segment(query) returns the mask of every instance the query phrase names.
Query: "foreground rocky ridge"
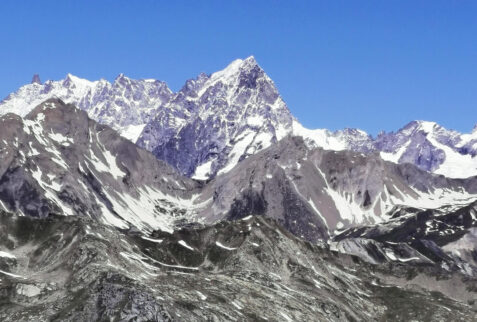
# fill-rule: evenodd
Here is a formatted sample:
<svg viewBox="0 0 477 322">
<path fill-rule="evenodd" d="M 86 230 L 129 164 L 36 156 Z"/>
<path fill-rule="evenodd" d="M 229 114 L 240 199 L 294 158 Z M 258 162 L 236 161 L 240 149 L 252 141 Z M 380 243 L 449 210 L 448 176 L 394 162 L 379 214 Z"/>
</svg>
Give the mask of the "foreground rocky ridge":
<svg viewBox="0 0 477 322">
<path fill-rule="evenodd" d="M 263 217 L 251 217 L 240 221 L 222 222 L 210 227 L 178 230 L 172 234 L 158 232 L 147 236 L 131 231 L 120 231 L 114 228 L 97 224 L 94 220 L 77 216 L 72 217 L 52 216 L 43 219 L 15 216 L 2 212 L 0 216 L 1 281 L 0 314 L 3 321 L 24 321 L 32 319 L 60 321 L 115 320 L 158 321 L 208 320 L 215 321 L 245 321 L 318 320 L 322 321 L 439 320 L 470 321 L 475 319 L 476 280 L 431 266 L 396 263 L 385 265 L 371 265 L 355 257 L 330 251 L 326 245 L 317 246 L 301 241 L 270 220 Z"/>
</svg>

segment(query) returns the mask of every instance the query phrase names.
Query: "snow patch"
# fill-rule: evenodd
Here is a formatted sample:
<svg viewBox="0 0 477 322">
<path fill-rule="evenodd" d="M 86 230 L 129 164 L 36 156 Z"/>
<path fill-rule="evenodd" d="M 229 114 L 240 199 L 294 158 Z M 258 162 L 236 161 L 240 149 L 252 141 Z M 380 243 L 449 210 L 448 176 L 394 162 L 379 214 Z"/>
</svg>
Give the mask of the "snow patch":
<svg viewBox="0 0 477 322">
<path fill-rule="evenodd" d="M 143 236 L 141 236 L 142 239 L 150 241 L 156 243 L 162 243 L 163 241 L 163 239 L 155 239 Z"/>
<path fill-rule="evenodd" d="M 0 257 L 1 257 L 7 258 L 14 259 L 17 257 L 7 252 L 1 251 L 0 252 Z"/>
<path fill-rule="evenodd" d="M 136 143 L 142 132 L 146 124 L 140 124 L 138 125 L 130 125 L 123 128 L 121 128 L 119 132 L 121 136 L 129 140 L 134 143 Z"/>
<path fill-rule="evenodd" d="M 66 137 L 60 133 L 49 133 L 49 138 L 58 143 L 64 146 L 68 146 L 72 144 L 74 144 L 74 140 L 71 138 Z"/>
<path fill-rule="evenodd" d="M 193 176 L 192 177 L 193 179 L 200 180 L 207 180 L 211 174 L 211 167 L 214 160 L 210 160 L 202 164 L 197 167 Z"/>
<path fill-rule="evenodd" d="M 185 241 L 181 240 L 177 242 L 179 243 L 179 244 L 184 247 L 193 251 L 195 251 L 195 249 L 188 245 Z"/>
<path fill-rule="evenodd" d="M 233 248 L 225 246 L 221 243 L 218 241 L 217 240 L 215 244 L 219 247 L 227 250 L 235 250 L 238 248 Z"/>
</svg>

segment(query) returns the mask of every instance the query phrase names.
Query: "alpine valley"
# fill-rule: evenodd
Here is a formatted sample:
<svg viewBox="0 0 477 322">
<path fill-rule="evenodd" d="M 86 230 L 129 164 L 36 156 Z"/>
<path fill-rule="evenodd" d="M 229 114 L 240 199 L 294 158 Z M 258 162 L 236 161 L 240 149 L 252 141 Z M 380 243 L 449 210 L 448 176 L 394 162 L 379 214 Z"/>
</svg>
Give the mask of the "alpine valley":
<svg viewBox="0 0 477 322">
<path fill-rule="evenodd" d="M 41 83 L 39 76 L 0 102 L 0 320 L 5 321 L 477 321 L 477 129 L 465 135 L 427 121 L 414 121 L 395 132 L 382 133 L 375 137 L 355 128 L 336 131 L 306 129 L 293 117 L 273 82 L 253 58 L 235 60 L 222 71 L 188 80 L 179 92 L 172 92 L 162 80 L 133 80 L 121 74 L 111 83 L 105 80 L 90 81 L 68 74 L 64 80 Z"/>
</svg>

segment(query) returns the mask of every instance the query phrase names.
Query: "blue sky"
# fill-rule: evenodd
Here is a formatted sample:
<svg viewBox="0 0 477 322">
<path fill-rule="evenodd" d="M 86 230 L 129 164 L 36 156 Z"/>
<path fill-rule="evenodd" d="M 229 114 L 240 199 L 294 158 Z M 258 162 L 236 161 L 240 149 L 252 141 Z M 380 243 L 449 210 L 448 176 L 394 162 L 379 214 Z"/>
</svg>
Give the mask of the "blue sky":
<svg viewBox="0 0 477 322">
<path fill-rule="evenodd" d="M 171 1 L 0 1 L 0 97 L 4 96 L 31 80 L 33 73 L 39 73 L 42 79 L 62 79 L 68 72 L 92 80 L 102 78 L 113 80 L 120 72 L 134 78 L 156 78 L 166 81 L 173 90 L 178 90 L 186 79 L 195 77 L 200 72 L 210 73 L 223 68 L 234 59 L 253 55 L 274 81 L 293 114 L 307 127 L 337 129 L 355 126 L 376 135 L 381 130 L 396 130 L 414 118 L 435 121 L 449 128 L 469 132 L 477 120 L 477 1 L 471 1 Z"/>
</svg>

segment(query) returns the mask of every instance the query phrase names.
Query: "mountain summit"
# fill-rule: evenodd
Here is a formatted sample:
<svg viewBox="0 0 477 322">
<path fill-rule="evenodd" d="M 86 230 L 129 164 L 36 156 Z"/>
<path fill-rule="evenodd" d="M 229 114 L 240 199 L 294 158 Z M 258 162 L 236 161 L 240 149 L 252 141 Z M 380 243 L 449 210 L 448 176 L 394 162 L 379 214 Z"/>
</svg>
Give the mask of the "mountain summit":
<svg viewBox="0 0 477 322">
<path fill-rule="evenodd" d="M 153 120 L 146 125 L 137 143 L 153 152 L 157 157 L 171 164 L 184 174 L 199 179 L 206 179 L 218 173 L 228 171 L 239 161 L 271 145 L 291 132 L 293 117 L 280 96 L 273 82 L 258 64 L 252 56 L 244 60 L 235 60 L 223 70 L 209 76 L 202 74 L 195 79 L 187 81 L 183 88 L 175 94 Z M 172 112 L 175 119 L 169 119 Z"/>
</svg>

